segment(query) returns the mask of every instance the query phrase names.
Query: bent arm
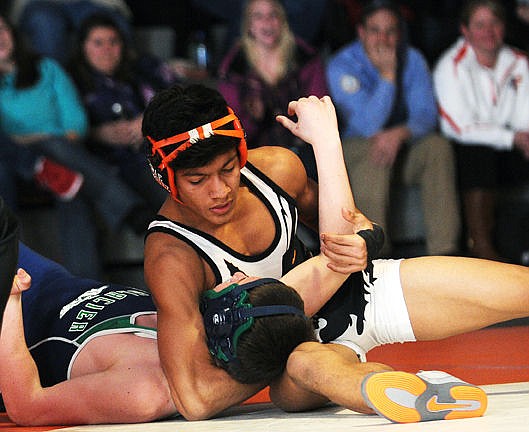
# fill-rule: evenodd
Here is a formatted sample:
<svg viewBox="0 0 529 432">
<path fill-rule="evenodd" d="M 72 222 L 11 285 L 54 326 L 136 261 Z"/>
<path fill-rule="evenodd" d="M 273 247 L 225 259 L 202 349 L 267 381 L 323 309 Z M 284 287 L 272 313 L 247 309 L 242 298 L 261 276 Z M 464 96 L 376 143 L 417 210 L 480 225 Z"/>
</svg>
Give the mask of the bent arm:
<svg viewBox="0 0 529 432">
<path fill-rule="evenodd" d="M 283 116 L 279 116 L 278 120 L 295 135 L 312 145 L 317 164 L 319 183 L 319 228 L 323 236 L 329 232 L 344 234 L 353 234 L 361 229 L 372 228 L 372 224 L 356 209 L 343 157 L 341 142 L 338 130 L 336 112 L 331 100 L 328 96 L 321 99 L 313 96 L 289 103 L 289 115 L 296 114 L 298 119 L 296 123 Z M 319 255 L 299 265 L 284 276 L 281 280 L 296 289 L 305 302 L 306 314 L 313 315 L 332 296 L 349 275 L 335 272 L 329 266 L 329 259 L 323 252 Z M 367 264 L 367 255 L 365 242 L 359 235 L 351 236 L 352 246 L 357 249 L 361 269 Z M 343 213 L 343 208 L 348 210 Z"/>
<path fill-rule="evenodd" d="M 199 301 L 202 290 L 207 284 L 203 274 L 203 268 L 199 257 L 194 252 L 184 253 L 182 247 L 166 247 L 164 251 L 153 253 L 151 241 L 158 235 L 154 234 L 147 239 L 146 248 L 146 281 L 153 294 L 158 311 L 158 347 L 163 370 L 168 381 L 172 398 L 179 413 L 189 420 L 207 419 L 229 407 L 238 404 L 257 392 L 261 387 L 240 384 L 234 380 L 223 370 L 214 365 L 207 347 L 203 319 L 199 309 Z M 175 242 L 179 240 L 170 239 Z"/>
<path fill-rule="evenodd" d="M 168 386 L 159 367 L 149 367 L 144 358 L 137 355 L 146 344 L 152 344 L 151 357 L 157 359 L 156 342 L 127 335 L 112 335 L 107 337 L 134 337 L 133 343 L 125 345 L 121 342 L 121 347 L 125 347 L 125 353 L 133 353 L 134 361 L 115 362 L 112 367 L 76 376 L 49 387 L 42 387 L 37 366 L 27 347 L 24 335 L 21 292 L 29 288 L 30 276 L 19 269 L 13 283 L 12 292 L 7 304 L 0 340 L 0 387 L 8 416 L 14 422 L 23 426 L 108 423 L 127 423 L 152 421 L 175 412 L 174 405 L 163 396 L 169 392 L 162 389 Z M 115 344 L 111 344 L 115 351 L 120 348 Z"/>
<path fill-rule="evenodd" d="M 320 99 L 314 96 L 308 98 L 302 98 L 289 104 L 288 114 L 297 116 L 299 121 L 295 122 L 284 116 L 278 116 L 278 121 L 295 135 L 311 145 L 313 149 L 317 165 L 318 177 L 318 184 L 319 228 L 320 232 L 331 231 L 345 233 L 352 233 L 352 228 L 349 223 L 343 220 L 339 209 L 346 208 L 355 211 L 355 206 L 344 161 L 335 108 L 330 98 L 326 96 Z"/>
<path fill-rule="evenodd" d="M 8 299 L 4 313 L 0 339 L 0 357 L 2 361 L 0 369 L 0 387 L 7 413 L 15 421 L 12 416 L 15 409 L 19 407 L 26 399 L 30 400 L 30 396 L 41 386 L 37 368 L 26 345 L 23 326 L 21 292 L 29 288 L 31 280 L 28 274 L 24 271 L 19 270 L 12 283 L 11 294 Z"/>
</svg>

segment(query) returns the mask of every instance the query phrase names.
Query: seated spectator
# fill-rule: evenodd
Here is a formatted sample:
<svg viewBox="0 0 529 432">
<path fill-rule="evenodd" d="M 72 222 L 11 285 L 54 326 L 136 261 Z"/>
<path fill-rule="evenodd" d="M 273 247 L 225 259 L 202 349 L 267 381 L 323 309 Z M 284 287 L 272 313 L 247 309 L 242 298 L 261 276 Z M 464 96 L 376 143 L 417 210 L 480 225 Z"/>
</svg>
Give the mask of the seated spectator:
<svg viewBox="0 0 529 432">
<path fill-rule="evenodd" d="M 34 161 L 43 156 L 81 174 L 84 180 L 79 196 L 74 201 L 89 201 L 88 208 L 97 210 L 98 214 L 110 229 L 118 229 L 126 222 L 139 233 L 146 230 L 148 221 L 157 209 L 148 208 L 136 194 L 117 177 L 110 166 L 94 157 L 83 147 L 82 140 L 87 130 L 87 117 L 72 81 L 57 62 L 49 58 L 42 58 L 28 51 L 5 18 L 0 15 L 0 75 L 2 82 L 0 89 L 0 132 L 8 136 L 17 146 L 9 148 L 15 155 L 8 163 L 18 170 L 24 169 L 19 164 L 25 163 L 24 155 L 33 153 L 38 156 Z M 71 207 L 78 212 L 78 219 L 65 226 L 61 224 L 61 235 L 63 235 L 64 263 L 79 275 L 95 271 L 93 257 L 97 255 L 97 245 L 94 239 L 84 234 L 93 231 L 94 218 L 82 213 L 87 206 L 76 205 L 72 200 Z M 35 176 L 35 163 L 30 163 L 28 177 Z M 84 268 L 71 268 L 68 259 Z M 5 196 L 16 196 L 16 191 L 11 191 Z M 82 253 L 87 256 L 81 260 Z"/>
<path fill-rule="evenodd" d="M 244 19 L 242 13 L 235 13 L 232 11 L 242 11 L 248 1 L 242 0 L 225 0 L 221 2 L 215 2 L 208 0 L 190 0 L 190 5 L 196 8 L 201 17 L 207 16 L 212 20 L 216 20 L 224 24 L 225 28 L 224 34 L 217 43 L 219 50 L 219 57 L 222 58 L 241 35 L 241 23 Z M 321 30 L 328 0 L 280 0 L 290 26 L 293 33 L 309 44 L 314 45 L 317 40 Z"/>
<path fill-rule="evenodd" d="M 105 13 L 112 17 L 130 40 L 132 33 L 130 22 L 131 12 L 124 0 L 14 0 L 11 12 L 11 20 L 20 30 L 22 34 L 26 35 L 32 48 L 39 54 L 52 58 L 64 65 L 68 60 L 72 32 L 76 32 L 83 20 L 94 13 Z"/>
<path fill-rule="evenodd" d="M 500 187 L 516 185 L 529 180 L 529 69 L 527 56 L 504 43 L 505 23 L 505 12 L 501 4 L 494 0 L 473 0 L 466 5 L 461 16 L 461 27 L 462 37 L 443 54 L 434 70 L 434 80 L 439 106 L 442 132 L 455 142 L 459 179 L 468 238 L 469 251 L 472 256 L 503 260 L 498 251 L 494 239 L 496 220 L 496 195 Z"/>
<path fill-rule="evenodd" d="M 364 8 L 358 29 L 358 38 L 337 52 L 329 61 L 327 68 L 327 77 L 330 91 L 342 121 L 344 155 L 358 207 L 362 208 L 367 217 L 381 225 L 389 236 L 388 227 L 390 189 L 393 183 L 420 185 L 426 232 L 426 246 L 428 254 L 454 254 L 459 248 L 459 212 L 456 191 L 453 155 L 449 142 L 437 133 L 437 113 L 431 79 L 426 60 L 420 52 L 406 43 L 402 36 L 402 20 L 398 7 L 391 1 L 375 0 Z M 391 241 L 389 237 L 384 254 L 390 254 Z"/>
<path fill-rule="evenodd" d="M 241 121 L 247 134 L 247 141 L 250 148 L 273 145 L 289 148 L 299 154 L 311 178 L 316 178 L 315 160 L 310 147 L 292 135 L 274 120 L 276 115 L 284 112 L 289 102 L 304 96 L 315 95 L 321 97 L 327 94 L 323 62 L 315 50 L 293 34 L 289 26 L 284 8 L 278 0 L 251 0 L 246 3 L 242 16 L 241 39 L 232 48 L 220 65 L 218 88 L 234 111 L 239 113 Z"/>
<path fill-rule="evenodd" d="M 87 142 L 91 151 L 119 170 L 119 176 L 147 202 L 151 208 L 158 209 L 164 201 L 166 193 L 153 181 L 142 146 L 143 140 L 141 129 L 144 109 L 157 90 L 168 87 L 176 82 L 176 78 L 167 64 L 151 56 L 138 56 L 129 48 L 121 31 L 115 22 L 106 15 L 96 14 L 88 18 L 81 24 L 73 57 L 70 66 L 70 73 L 80 91 L 83 102 L 89 118 L 89 138 Z"/>
</svg>

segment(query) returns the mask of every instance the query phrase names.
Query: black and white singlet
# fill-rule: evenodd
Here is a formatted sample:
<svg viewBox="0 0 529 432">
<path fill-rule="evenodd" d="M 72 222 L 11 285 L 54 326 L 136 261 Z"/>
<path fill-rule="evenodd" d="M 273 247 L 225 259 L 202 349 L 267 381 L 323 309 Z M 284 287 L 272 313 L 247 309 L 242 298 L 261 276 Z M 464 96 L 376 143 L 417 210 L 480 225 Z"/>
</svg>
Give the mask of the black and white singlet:
<svg viewBox="0 0 529 432">
<path fill-rule="evenodd" d="M 249 256 L 241 254 L 226 245 L 207 233 L 160 216 L 149 225 L 148 234 L 155 232 L 162 232 L 177 237 L 193 247 L 198 254 L 208 263 L 214 273 L 217 284 L 227 280 L 236 272 L 240 271 L 248 275 L 266 277 L 279 278 L 293 267 L 307 258 L 307 253 L 306 249 L 296 236 L 297 220 L 297 211 L 294 200 L 287 193 L 251 164 L 247 163 L 241 170 L 241 181 L 265 204 L 273 219 L 276 231 L 273 241 L 269 247 L 260 254 Z"/>
</svg>

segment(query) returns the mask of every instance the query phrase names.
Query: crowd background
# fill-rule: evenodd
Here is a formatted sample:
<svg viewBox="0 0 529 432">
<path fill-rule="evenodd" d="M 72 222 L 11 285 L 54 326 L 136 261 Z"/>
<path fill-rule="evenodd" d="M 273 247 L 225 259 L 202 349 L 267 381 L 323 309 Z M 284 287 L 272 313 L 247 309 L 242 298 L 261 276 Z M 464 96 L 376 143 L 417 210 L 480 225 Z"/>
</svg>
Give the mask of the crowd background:
<svg viewBox="0 0 529 432">
<path fill-rule="evenodd" d="M 280 74 L 282 62 L 288 63 L 293 57 L 268 63 L 277 70 L 265 77 L 259 64 L 237 64 L 237 52 L 247 48 L 240 30 L 248 27 L 247 2 L 242 0 L 228 0 L 217 2 L 206 0 L 81 0 L 1 0 L 0 13 L 11 20 L 32 50 L 56 61 L 78 87 L 80 100 L 84 104 L 90 125 L 84 145 L 96 157 L 109 164 L 114 175 L 129 183 L 132 179 L 122 179 L 128 169 L 124 155 L 137 165 L 138 141 L 131 145 L 101 145 L 101 127 L 111 121 L 141 122 L 141 110 L 156 90 L 177 82 L 183 83 L 200 81 L 224 90 L 229 103 L 235 105 L 245 125 L 253 134 L 259 128 L 271 133 L 273 115 L 286 108 L 285 101 L 303 96 L 308 92 L 322 95 L 328 92 L 323 71 L 329 59 L 343 47 L 357 37 L 356 30 L 365 1 L 359 0 L 281 0 L 285 13 L 281 20 L 281 35 L 287 34 L 290 41 L 284 52 L 296 57 L 296 65 L 308 66 L 285 75 Z M 405 24 L 405 40 L 423 54 L 429 67 L 433 68 L 440 55 L 460 36 L 459 15 L 462 2 L 455 0 L 403 0 L 397 2 Z M 87 62 L 81 55 L 83 39 L 81 23 L 94 12 L 104 12 L 114 19 L 121 50 L 120 54 L 136 74 L 113 74 L 111 82 L 78 75 Z M 56 215 L 64 211 L 65 204 L 52 189 L 36 185 L 30 175 L 30 181 L 17 182 L 21 197 L 17 210 L 26 223 L 25 233 L 38 232 L 42 239 L 25 239 L 34 248 L 68 266 L 68 248 L 50 244 L 54 230 L 48 227 L 35 231 L 35 224 L 56 223 L 62 232 L 65 222 L 79 228 L 72 216 L 67 222 L 54 215 L 50 220 L 35 218 L 32 210 L 39 207 L 53 208 Z M 89 211 L 100 237 L 97 243 L 101 256 L 101 270 L 112 280 L 109 266 L 115 266 L 117 261 L 105 258 L 111 249 L 130 248 L 137 250 L 122 261 L 125 276 L 118 276 L 116 282 L 138 284 L 138 280 L 131 280 L 131 265 L 135 266 L 141 276 L 143 234 L 137 223 L 131 233 L 131 226 L 110 227 L 91 209 L 83 209 Z M 529 246 L 519 233 L 529 210 L 528 192 L 521 191 L 499 217 L 498 234 L 500 251 L 505 259 L 529 265 Z M 523 51 L 529 51 L 529 6 L 522 0 L 502 0 L 507 13 L 506 42 Z M 405 239 L 390 252 L 396 256 L 426 254 L 424 233 L 416 226 L 411 228 L 420 233 Z M 105 101 L 97 99 L 94 83 L 112 88 L 129 101 L 117 104 L 109 100 L 105 118 L 96 118 Z M 284 143 L 301 155 L 311 175 L 316 178 L 310 153 L 298 143 Z M 418 209 L 412 211 L 396 209 L 394 218 L 401 228 L 412 219 L 415 226 Z M 249 95 L 262 103 L 260 118 L 245 119 Z M 303 70 L 310 70 L 311 83 L 293 89 L 288 83 L 300 79 Z M 274 132 L 249 141 L 249 146 L 266 145 L 265 139 L 272 142 L 280 136 Z M 82 266 L 69 269 L 81 275 L 99 278 L 94 267 L 83 269 Z M 42 2 L 56 13 L 45 21 L 41 14 Z M 142 206 L 143 220 L 156 210 L 156 202 L 149 202 L 147 210 Z M 154 35 L 147 43 L 136 37 L 147 29 Z M 246 89 L 239 94 L 233 87 L 234 70 L 238 74 L 234 79 Z M 462 236 L 460 249 L 450 252 L 464 254 L 467 250 Z M 130 102 L 132 107 L 129 118 L 125 119 L 123 109 Z M 266 58 L 280 58 L 281 54 L 269 50 Z M 150 95 L 145 92 L 145 83 L 149 83 Z M 75 51 L 77 64 L 70 62 Z M 163 80 L 155 74 L 164 70 Z M 155 39 L 160 33 L 169 37 Z M 0 144 L 0 158 L 4 156 Z M 149 195 L 155 201 L 160 199 Z"/>
</svg>

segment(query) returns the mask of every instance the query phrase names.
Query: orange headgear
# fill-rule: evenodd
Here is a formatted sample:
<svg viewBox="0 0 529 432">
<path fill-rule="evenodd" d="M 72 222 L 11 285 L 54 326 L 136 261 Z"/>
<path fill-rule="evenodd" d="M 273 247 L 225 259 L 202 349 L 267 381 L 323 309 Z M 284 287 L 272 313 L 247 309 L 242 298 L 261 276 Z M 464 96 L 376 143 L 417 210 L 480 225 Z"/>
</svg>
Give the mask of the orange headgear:
<svg viewBox="0 0 529 432">
<path fill-rule="evenodd" d="M 152 151 L 151 156 L 158 155 L 161 159 L 160 163 L 155 168 L 149 160 L 149 162 L 152 173 L 156 181 L 169 192 L 176 201 L 181 202 L 178 198 L 178 194 L 174 178 L 175 176 L 174 171 L 169 165 L 172 161 L 176 159 L 180 153 L 184 151 L 200 140 L 208 138 L 213 135 L 221 135 L 239 138 L 238 153 L 241 169 L 247 161 L 247 148 L 244 131 L 238 119 L 231 108 L 227 107 L 229 114 L 219 119 L 183 133 L 156 141 L 149 136 L 146 137 L 152 145 Z M 168 146 L 179 144 L 182 143 L 168 154 L 163 149 Z M 235 129 L 217 129 L 232 121 Z M 167 185 L 163 180 L 162 171 L 166 170 L 168 181 Z"/>
</svg>

